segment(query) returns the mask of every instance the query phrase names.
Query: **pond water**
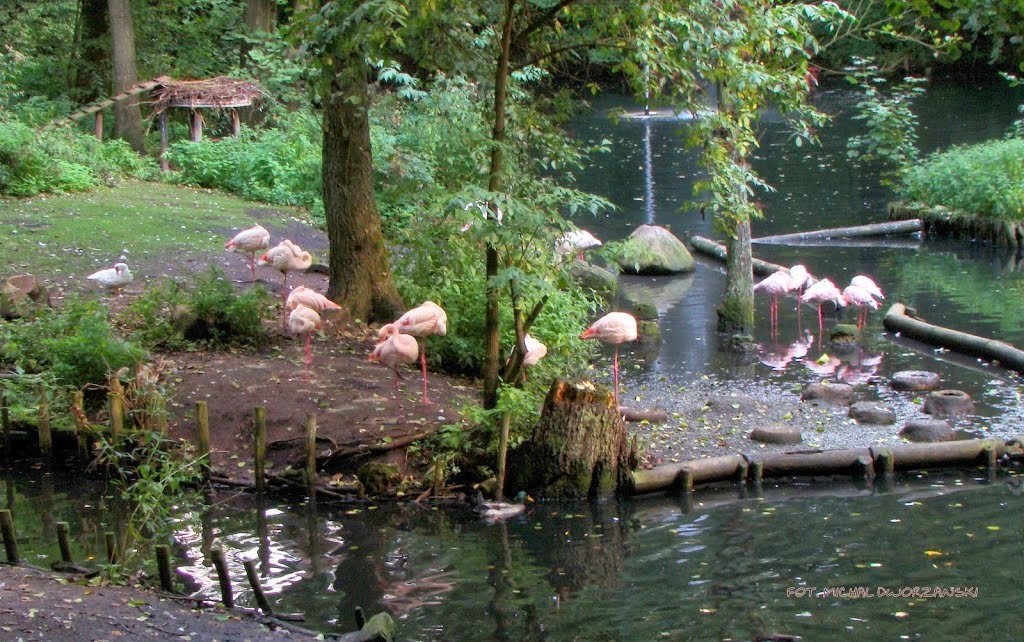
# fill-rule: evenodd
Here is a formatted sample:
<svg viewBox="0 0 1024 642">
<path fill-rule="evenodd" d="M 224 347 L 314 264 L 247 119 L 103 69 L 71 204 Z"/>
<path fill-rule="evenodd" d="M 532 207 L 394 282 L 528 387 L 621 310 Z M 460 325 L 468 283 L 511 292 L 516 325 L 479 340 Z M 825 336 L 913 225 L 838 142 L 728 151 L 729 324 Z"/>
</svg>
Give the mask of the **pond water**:
<svg viewBox="0 0 1024 642">
<path fill-rule="evenodd" d="M 814 361 L 825 351 L 815 343 L 805 357 L 790 358 L 806 335 L 798 330 L 793 298 L 781 300 L 777 338 L 771 338 L 767 297 L 756 297 L 756 337 L 762 344 L 758 362 L 740 363 L 718 347 L 715 310 L 726 284 L 721 265 L 700 259 L 695 274 L 677 277 L 621 278 L 623 289 L 643 289 L 658 303 L 662 342 L 656 357 L 630 363 L 622 379 L 626 389 L 643 389 L 650 404 L 673 410 L 671 394 L 658 394 L 703 376 L 788 388 L 828 377 L 858 383 L 906 369 L 938 371 L 946 387 L 964 390 L 975 399 L 978 415 L 967 428 L 979 433 L 1010 434 L 1017 430 L 1017 419 L 1022 416 L 1017 375 L 886 333 L 881 323 L 889 302 L 902 301 L 931 323 L 1024 345 L 1024 307 L 1014 304 L 1024 296 L 1024 273 L 1019 256 L 978 243 L 895 237 L 891 241 L 810 246 L 754 244 L 754 256 L 783 265 L 803 264 L 816 276 L 830 278 L 842 288 L 855 274 L 870 274 L 887 295 L 881 310 L 871 313 L 860 350 L 820 368 Z M 600 155 L 578 178 L 578 186 L 611 199 L 618 210 L 597 217 L 581 216 L 575 222 L 606 240 L 622 239 L 643 222 L 666 226 L 684 241 L 696 234 L 719 239 L 711 221 L 688 205 L 699 168 L 678 134 L 688 123 L 671 118 L 610 120 L 609 113 L 643 110 L 625 97 L 600 96 L 592 111 L 574 122 L 571 132 L 582 141 L 611 140 L 611 153 Z M 886 221 L 891 192 L 880 186 L 878 169 L 859 169 L 846 159 L 846 140 L 862 130 L 852 118 L 858 96 L 845 86 L 825 86 L 814 95 L 819 108 L 833 117 L 831 124 L 820 131 L 820 146 L 792 147 L 778 123 L 767 122 L 754 167 L 776 190 L 757 197 L 764 204 L 764 217 L 752 223 L 754 237 Z M 927 153 L 954 145 L 1001 137 L 1016 117 L 1024 92 L 996 84 L 964 87 L 937 79 L 914 104 L 920 120 L 920 148 Z M 801 326 L 819 334 L 813 308 L 804 307 Z M 884 400 L 890 394 L 885 386 L 866 392 Z M 847 310 L 844 321 L 855 322 L 855 310 Z M 834 319 L 827 314 L 825 334 Z"/>
<path fill-rule="evenodd" d="M 694 498 L 656 498 L 591 505 L 544 503 L 505 525 L 485 525 L 467 510 L 391 505 L 339 505 L 263 500 L 245 494 L 219 495 L 176 508 L 174 555 L 193 592 L 216 600 L 216 579 L 207 555 L 215 543 L 226 548 L 240 605 L 253 606 L 241 563 L 254 557 L 275 611 L 304 613 L 306 627 L 325 632 L 353 629 L 353 608 L 396 615 L 402 640 L 674 640 L 747 639 L 770 633 L 801 635 L 806 639 L 1015 639 L 1019 621 L 1017 587 L 1024 570 L 1019 516 L 1022 499 L 1020 477 L 990 481 L 969 473 L 916 475 L 889 487 L 823 481 L 701 490 Z M 1012 257 L 969 243 L 939 243 L 926 240 L 869 246 L 821 247 L 755 246 L 757 255 L 782 264 L 805 263 L 814 273 L 845 282 L 856 273 L 872 274 L 893 300 L 906 301 L 931 321 L 1024 344 L 1024 308 L 1010 304 L 1024 294 L 1024 281 Z M 580 139 L 610 138 L 614 149 L 581 177 L 581 186 L 616 200 L 618 213 L 578 222 L 606 239 L 622 238 L 641 222 L 669 225 L 681 237 L 713 234 L 711 222 L 679 207 L 688 199 L 696 167 L 675 136 L 679 122 L 661 120 L 610 122 L 605 114 L 624 100 L 605 96 L 573 126 Z M 884 220 L 888 193 L 877 187 L 877 177 L 846 164 L 844 148 L 853 96 L 845 90 L 823 88 L 816 97 L 837 123 L 822 133 L 822 148 L 785 148 L 780 132 L 767 128 L 758 167 L 778 191 L 763 197 L 767 217 L 755 224 L 755 236 Z M 718 266 L 706 262 L 694 274 L 679 278 L 627 279 L 627 287 L 647 287 L 659 303 L 663 340 L 659 353 L 625 374 L 626 387 L 713 377 L 761 385 L 786 386 L 821 378 L 797 358 L 782 370 L 761 363 L 740 366 L 717 350 L 713 311 L 725 283 Z M 103 559 L 103 532 L 121 530 L 125 511 L 109 502 L 104 488 L 68 475 L 0 470 L 5 489 L 3 506 L 14 509 L 23 557 L 40 566 L 58 558 L 54 524 L 70 522 L 76 560 Z M 1018 378 L 971 360 L 961 360 L 887 336 L 874 313 L 863 355 L 883 355 L 871 374 L 910 368 L 937 370 L 950 384 L 972 393 L 993 432 L 1019 430 Z M 1019 97 L 999 87 L 961 89 L 937 82 L 919 103 L 926 149 L 1000 135 L 1013 118 Z M 780 344 L 798 336 L 792 309 L 781 306 Z M 758 337 L 769 338 L 765 300 L 758 300 Z M 955 597 L 923 597 L 922 589 L 958 590 Z M 138 558 L 151 568 L 152 553 L 142 550 Z M 656 404 L 672 409 L 670 396 Z"/>
</svg>

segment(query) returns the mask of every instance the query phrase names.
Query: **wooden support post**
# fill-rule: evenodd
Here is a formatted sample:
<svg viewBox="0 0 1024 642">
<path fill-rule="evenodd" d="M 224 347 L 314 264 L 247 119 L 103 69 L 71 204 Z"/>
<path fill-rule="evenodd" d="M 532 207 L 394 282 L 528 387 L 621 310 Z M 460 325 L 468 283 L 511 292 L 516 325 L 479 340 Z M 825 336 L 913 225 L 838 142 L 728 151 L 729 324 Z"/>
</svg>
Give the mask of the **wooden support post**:
<svg viewBox="0 0 1024 642">
<path fill-rule="evenodd" d="M 81 389 L 72 392 L 72 413 L 75 424 L 75 430 L 77 442 L 78 457 L 83 460 L 87 458 L 88 454 L 88 424 L 84 409 L 84 395 Z"/>
<path fill-rule="evenodd" d="M 254 407 L 254 432 L 255 454 L 254 471 L 256 490 L 259 494 L 265 492 L 265 468 L 266 446 L 266 412 L 265 407 Z"/>
<path fill-rule="evenodd" d="M 112 442 L 116 442 L 120 437 L 123 431 L 124 425 L 123 387 L 116 374 L 110 376 L 108 387 L 108 395 L 110 430 L 110 438 Z"/>
<path fill-rule="evenodd" d="M 734 478 L 736 482 L 740 483 L 744 482 L 747 477 L 749 469 L 749 464 L 744 458 L 737 466 L 736 472 Z"/>
<path fill-rule="evenodd" d="M 170 550 L 167 544 L 156 545 L 155 550 L 161 587 L 165 592 L 173 593 L 174 591 L 170 566 Z"/>
<path fill-rule="evenodd" d="M 0 511 L 0 532 L 2 535 L 7 561 L 11 565 L 19 564 L 20 560 L 17 547 L 16 536 L 10 509 L 4 509 Z"/>
<path fill-rule="evenodd" d="M 40 454 L 43 458 L 51 457 L 53 444 L 48 406 L 48 400 L 47 391 L 44 385 L 40 384 L 38 387 L 38 438 Z"/>
<path fill-rule="evenodd" d="M 861 454 L 857 460 L 857 465 L 864 479 L 869 482 L 873 480 L 875 476 L 875 472 L 872 459 L 870 454 Z"/>
<path fill-rule="evenodd" d="M 683 469 L 679 474 L 678 478 L 680 491 L 684 493 L 692 493 L 695 486 L 694 476 L 693 472 L 687 469 Z"/>
<path fill-rule="evenodd" d="M 753 483 L 761 483 L 763 479 L 763 462 L 759 460 L 750 463 L 750 478 Z"/>
<path fill-rule="evenodd" d="M 211 550 L 211 555 L 218 577 L 223 603 L 227 608 L 233 608 L 234 604 L 231 583 L 224 552 L 222 548 L 215 548 Z"/>
<path fill-rule="evenodd" d="M 5 461 L 9 461 L 11 457 L 10 434 L 10 421 L 7 394 L 4 390 L 0 395 L 0 423 L 2 427 L 4 443 L 4 453 Z"/>
<path fill-rule="evenodd" d="M 257 604 L 263 613 L 268 616 L 273 615 L 272 608 L 263 591 L 255 566 L 255 561 L 247 558 L 243 563 L 247 578 L 252 588 Z"/>
<path fill-rule="evenodd" d="M 994 482 L 998 474 L 998 463 L 999 453 L 994 443 L 989 442 L 984 445 L 983 452 L 986 464 L 987 479 Z"/>
<path fill-rule="evenodd" d="M 56 527 L 59 548 L 62 561 L 69 564 L 73 564 L 73 558 L 71 550 L 69 534 L 69 524 L 66 522 L 57 522 Z"/>
<path fill-rule="evenodd" d="M 317 477 L 316 442 L 316 434 L 317 426 L 315 414 L 311 413 L 306 416 L 305 428 L 306 432 L 306 464 L 305 471 L 307 486 L 311 494 L 315 490 Z"/>
<path fill-rule="evenodd" d="M 209 427 L 208 404 L 204 401 L 198 401 L 195 403 L 196 425 L 196 433 L 198 452 L 201 462 L 201 469 L 203 472 L 204 479 L 208 479 L 211 467 L 210 454 L 210 436 Z"/>
<path fill-rule="evenodd" d="M 94 132 L 96 137 L 99 141 L 103 141 L 103 115 L 102 111 L 96 111 L 95 113 Z"/>
<path fill-rule="evenodd" d="M 881 474 L 886 477 L 893 477 L 895 470 L 895 459 L 891 450 L 882 450 L 877 454 L 878 466 L 881 470 Z"/>
<path fill-rule="evenodd" d="M 193 142 L 200 142 L 202 138 L 203 122 L 201 114 L 197 110 L 192 110 L 189 112 L 190 134 L 190 140 Z"/>
<path fill-rule="evenodd" d="M 230 109 L 231 126 L 232 136 L 236 137 L 240 135 L 241 123 L 240 119 L 240 115 L 237 109 Z"/>
<path fill-rule="evenodd" d="M 117 561 L 117 547 L 115 533 L 108 531 L 104 533 L 104 538 L 107 556 L 107 565 L 114 565 Z"/>
<path fill-rule="evenodd" d="M 160 139 L 160 164 L 162 172 L 167 172 L 169 169 L 169 163 L 166 157 L 166 153 L 168 146 L 167 109 L 161 112 L 159 119 Z"/>
</svg>

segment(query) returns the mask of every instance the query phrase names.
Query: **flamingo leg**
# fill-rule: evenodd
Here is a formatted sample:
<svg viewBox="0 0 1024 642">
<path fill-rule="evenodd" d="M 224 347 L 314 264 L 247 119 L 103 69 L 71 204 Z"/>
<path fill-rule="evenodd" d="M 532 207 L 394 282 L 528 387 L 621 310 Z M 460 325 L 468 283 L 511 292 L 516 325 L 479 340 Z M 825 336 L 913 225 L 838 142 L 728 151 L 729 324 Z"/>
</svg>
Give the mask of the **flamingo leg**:
<svg viewBox="0 0 1024 642">
<path fill-rule="evenodd" d="M 819 332 L 819 349 L 822 345 L 823 325 L 823 311 L 822 306 L 820 303 L 818 306 Z"/>
<path fill-rule="evenodd" d="M 255 253 L 250 253 L 249 257 L 250 269 L 251 273 L 252 281 L 255 282 Z"/>
<path fill-rule="evenodd" d="M 305 338 L 305 345 L 306 365 L 311 366 L 313 361 L 311 345 L 311 333 L 306 333 Z"/>
<path fill-rule="evenodd" d="M 616 344 L 614 348 L 613 365 L 613 381 L 614 399 L 617 409 L 619 406 L 619 376 L 618 353 L 618 345 Z"/>
<path fill-rule="evenodd" d="M 425 355 L 425 339 L 421 346 L 420 357 L 422 380 L 422 403 L 426 405 L 432 405 L 433 402 L 430 401 L 427 394 L 427 373 Z"/>
</svg>

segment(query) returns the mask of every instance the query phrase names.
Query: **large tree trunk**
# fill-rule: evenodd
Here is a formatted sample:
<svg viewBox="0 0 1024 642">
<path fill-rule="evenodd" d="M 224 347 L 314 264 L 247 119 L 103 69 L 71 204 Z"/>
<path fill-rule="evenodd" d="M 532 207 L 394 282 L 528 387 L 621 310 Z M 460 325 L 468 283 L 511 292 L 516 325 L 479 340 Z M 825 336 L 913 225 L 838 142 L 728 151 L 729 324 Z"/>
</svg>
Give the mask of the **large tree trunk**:
<svg viewBox="0 0 1024 642">
<path fill-rule="evenodd" d="M 277 20 L 277 5 L 276 0 L 247 0 L 243 16 L 243 20 L 246 30 L 246 35 L 252 37 L 261 32 L 266 34 L 273 33 Z M 251 48 L 251 44 L 243 39 L 240 49 L 240 65 L 244 67 L 249 63 L 248 54 Z"/>
<path fill-rule="evenodd" d="M 330 85 L 323 93 L 323 195 L 330 252 L 328 296 L 349 310 L 353 317 L 367 321 L 392 321 L 402 308 L 402 302 L 394 284 L 374 194 L 372 156 L 368 117 L 367 66 L 360 50 L 346 57 L 334 59 L 333 65 L 325 70 Z"/>
<path fill-rule="evenodd" d="M 507 91 L 513 26 L 516 0 L 506 0 L 502 33 L 495 77 L 493 143 L 491 150 L 488 190 L 496 192 L 502 188 L 504 165 L 503 151 L 505 139 Z M 491 280 L 498 272 L 498 251 L 489 243 L 486 249 L 485 266 L 488 283 L 486 291 L 485 329 L 485 357 L 483 377 L 483 404 L 485 409 L 493 409 L 497 404 L 497 391 L 499 380 L 500 357 L 499 294 L 498 289 L 491 286 Z"/>
<path fill-rule="evenodd" d="M 112 41 L 112 51 L 115 94 L 125 91 L 137 82 L 135 38 L 129 0 L 108 0 Z M 115 135 L 128 141 L 134 150 L 140 153 L 144 153 L 141 113 L 137 97 L 133 96 L 117 102 L 114 106 L 115 120 Z"/>
<path fill-rule="evenodd" d="M 754 308 L 751 230 L 749 221 L 744 221 L 737 224 L 727 242 L 726 272 L 726 290 L 718 310 L 718 331 L 735 336 L 752 336 L 754 324 Z"/>
<path fill-rule="evenodd" d="M 545 401 L 541 417 L 529 440 L 511 454 L 509 466 L 510 489 L 525 490 L 535 496 L 550 498 L 567 498 L 608 497 L 629 482 L 629 449 L 625 424 L 610 392 L 587 383 L 572 384 L 560 378 L 554 382 Z"/>
</svg>

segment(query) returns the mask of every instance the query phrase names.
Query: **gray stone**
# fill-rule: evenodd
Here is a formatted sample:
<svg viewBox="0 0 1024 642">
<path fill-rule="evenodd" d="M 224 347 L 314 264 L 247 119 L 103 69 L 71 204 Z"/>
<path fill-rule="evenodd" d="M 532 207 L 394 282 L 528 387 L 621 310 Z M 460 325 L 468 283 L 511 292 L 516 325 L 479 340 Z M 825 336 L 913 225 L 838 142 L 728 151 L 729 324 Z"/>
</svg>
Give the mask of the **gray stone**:
<svg viewBox="0 0 1024 642">
<path fill-rule="evenodd" d="M 749 435 L 751 439 L 762 443 L 777 444 L 796 444 L 802 442 L 802 436 L 800 430 L 794 427 L 779 425 L 771 425 L 764 427 L 760 427 L 753 429 Z"/>
<path fill-rule="evenodd" d="M 606 299 L 611 299 L 617 291 L 617 275 L 607 269 L 589 264 L 575 259 L 569 266 L 568 270 L 572 279 L 582 287 L 590 290 Z"/>
<path fill-rule="evenodd" d="M 927 391 L 936 389 L 940 383 L 940 378 L 938 374 L 926 371 L 909 370 L 907 371 L 900 371 L 893 374 L 890 381 L 892 389 L 903 391 Z"/>
<path fill-rule="evenodd" d="M 931 443 L 936 442 L 950 441 L 956 439 L 955 434 L 948 422 L 940 419 L 920 419 L 908 422 L 900 431 L 899 436 L 910 441 Z"/>
<path fill-rule="evenodd" d="M 868 401 L 862 401 L 853 404 L 849 410 L 849 416 L 860 423 L 883 425 L 887 425 L 895 423 L 896 419 L 896 413 L 891 409 L 878 402 Z"/>
<path fill-rule="evenodd" d="M 811 384 L 805 388 L 800 397 L 802 401 L 820 400 L 829 403 L 840 405 L 849 405 L 852 401 L 854 394 L 854 390 L 852 386 L 848 384 L 838 383 L 826 383 L 819 383 Z"/>
<path fill-rule="evenodd" d="M 622 272 L 648 275 L 669 274 L 692 272 L 695 268 L 694 260 L 684 244 L 668 230 L 659 226 L 641 225 L 629 237 L 617 262 Z"/>
<path fill-rule="evenodd" d="M 649 345 L 659 345 L 661 340 L 661 335 L 660 328 L 657 321 L 650 321 L 642 320 L 638 322 L 638 339 L 639 343 Z"/>
<path fill-rule="evenodd" d="M 923 411 L 936 417 L 949 417 L 972 413 L 974 409 L 974 405 L 970 396 L 965 392 L 957 390 L 939 390 L 929 393 L 925 400 Z"/>
</svg>

